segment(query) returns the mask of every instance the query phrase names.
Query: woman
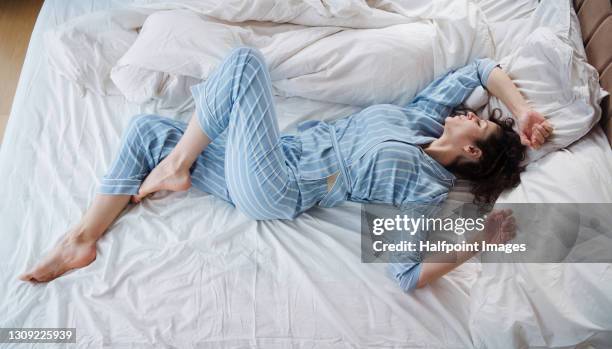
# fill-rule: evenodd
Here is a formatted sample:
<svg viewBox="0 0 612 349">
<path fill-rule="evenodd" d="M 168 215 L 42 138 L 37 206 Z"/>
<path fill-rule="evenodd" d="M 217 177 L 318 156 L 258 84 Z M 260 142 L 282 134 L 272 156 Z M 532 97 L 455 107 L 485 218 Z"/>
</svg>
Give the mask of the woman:
<svg viewBox="0 0 612 349">
<path fill-rule="evenodd" d="M 473 113 L 452 117 L 448 116 L 477 86 L 482 85 L 506 104 L 518 120 L 523 144 L 539 147 L 553 130 L 540 114 L 530 109 L 508 76 L 489 59 L 478 60 L 433 82 L 407 106 L 375 105 L 353 115 L 331 122 L 305 122 L 299 126 L 297 135 L 280 135 L 272 99 L 269 73 L 260 52 L 250 48 L 237 48 L 228 56 L 206 82 L 192 87 L 196 110 L 188 125 L 171 119 L 148 115 L 135 117 L 125 133 L 121 149 L 109 172 L 103 179 L 98 194 L 78 225 L 31 271 L 20 276 L 23 281 L 47 282 L 72 269 L 86 266 L 96 258 L 96 242 L 130 201 L 138 202 L 158 190 L 181 191 L 193 186 L 227 201 L 254 219 L 291 219 L 313 206 L 332 207 L 346 200 L 401 205 L 412 203 L 439 203 L 445 199 L 455 180 L 455 175 L 474 181 L 474 194 L 479 201 L 491 202 L 502 190 L 518 184 L 524 147 L 509 123 L 481 119 Z M 458 264 L 424 263 L 417 268 L 398 264 L 394 275 L 406 290 L 427 284 L 458 265 Z M 496 215 L 508 233 L 513 223 L 506 211 Z"/>
</svg>

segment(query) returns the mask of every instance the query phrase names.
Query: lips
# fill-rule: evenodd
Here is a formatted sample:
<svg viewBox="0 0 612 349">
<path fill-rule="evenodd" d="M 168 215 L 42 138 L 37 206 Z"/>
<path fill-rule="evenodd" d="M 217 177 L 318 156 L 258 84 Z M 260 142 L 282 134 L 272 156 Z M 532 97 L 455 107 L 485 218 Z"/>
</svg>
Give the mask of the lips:
<svg viewBox="0 0 612 349">
<path fill-rule="evenodd" d="M 460 115 L 458 116 L 460 120 L 463 120 L 470 121 L 474 119 L 474 116 L 467 114 L 469 115 Z"/>
</svg>

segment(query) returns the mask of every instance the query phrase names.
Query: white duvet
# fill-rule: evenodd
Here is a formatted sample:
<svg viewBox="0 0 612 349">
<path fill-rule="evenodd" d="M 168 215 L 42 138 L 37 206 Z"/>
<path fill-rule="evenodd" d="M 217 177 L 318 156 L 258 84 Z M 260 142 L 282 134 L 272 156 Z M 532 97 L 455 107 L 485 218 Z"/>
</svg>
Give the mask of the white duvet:
<svg viewBox="0 0 612 349">
<path fill-rule="evenodd" d="M 362 106 L 380 103 L 406 104 L 434 78 L 451 69 L 465 65 L 475 58 L 494 55 L 494 48 L 489 29 L 479 8 L 466 0 L 416 3 L 379 1 L 369 7 L 363 1 L 332 1 L 326 2 L 304 1 L 275 2 L 273 7 L 270 0 L 222 2 L 209 1 L 149 1 L 148 7 L 135 9 L 131 23 L 142 21 L 142 28 L 128 51 L 124 45 L 117 45 L 113 57 L 123 54 L 116 62 L 104 61 L 99 64 L 99 69 L 76 69 L 83 73 L 75 77 L 73 62 L 78 62 L 85 45 L 102 45 L 111 39 L 89 29 L 97 18 L 89 16 L 83 24 L 76 21 L 63 26 L 47 36 L 54 68 L 81 86 L 103 86 L 99 79 L 108 76 L 109 67 L 113 62 L 110 77 L 120 92 L 130 101 L 137 103 L 153 103 L 158 108 L 181 111 L 190 106 L 189 86 L 205 79 L 224 56 L 234 47 L 243 45 L 255 47 L 262 51 L 269 65 L 275 94 L 285 97 L 299 97 L 325 102 Z M 76 30 L 97 40 L 78 41 L 70 40 Z M 125 16 L 125 12 L 115 12 L 103 17 L 105 22 L 120 20 L 117 16 Z M 125 38 L 133 38 L 134 26 L 125 26 Z M 157 10 L 143 22 L 142 11 L 152 11 L 151 6 Z M 286 23 L 242 21 L 263 19 Z M 103 28 L 107 31 L 117 33 L 117 27 Z M 107 88 L 104 92 L 113 95 L 115 88 Z M 316 5 L 326 4 L 323 13 Z M 91 62 L 81 62 L 88 67 L 92 66 Z"/>
</svg>

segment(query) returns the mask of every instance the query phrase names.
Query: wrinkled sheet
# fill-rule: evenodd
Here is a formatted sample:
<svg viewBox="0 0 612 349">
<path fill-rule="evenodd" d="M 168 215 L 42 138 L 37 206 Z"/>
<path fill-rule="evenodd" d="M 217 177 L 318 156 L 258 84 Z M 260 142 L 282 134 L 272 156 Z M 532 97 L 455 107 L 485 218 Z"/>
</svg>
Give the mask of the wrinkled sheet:
<svg viewBox="0 0 612 349">
<path fill-rule="evenodd" d="M 470 292 L 470 326 L 475 348 L 573 347 L 578 343 L 589 343 L 595 348 L 607 348 L 612 341 L 612 265 L 600 263 L 563 263 L 559 264 L 533 263 L 482 263 L 482 272 Z M 597 126 L 586 137 L 569 147 L 552 153 L 529 165 L 521 177 L 521 184 L 512 191 L 506 191 L 495 204 L 523 202 L 536 203 L 612 203 L 612 152 L 601 128 Z M 598 248 L 597 241 L 606 235 L 592 231 L 593 219 L 582 219 L 575 235 L 576 243 L 569 254 L 587 253 L 593 256 L 609 256 L 611 252 Z M 557 226 L 558 236 L 539 242 L 547 245 L 539 251 L 562 251 L 564 226 Z M 519 218 L 519 234 L 527 232 L 537 235 L 530 225 L 521 226 Z M 610 241 L 602 241 L 603 246 L 610 246 Z M 603 227 L 604 231 L 609 232 L 609 227 Z M 535 209 L 545 209 L 541 205 Z"/>
<path fill-rule="evenodd" d="M 131 115 L 152 110 L 150 106 L 141 106 L 127 102 L 120 96 L 81 95 L 82 89 L 48 69 L 42 34 L 51 27 L 82 14 L 111 8 L 111 1 L 46 0 L 36 24 L 0 153 L 0 175 L 5 184 L 0 187 L 0 257 L 0 327 L 77 327 L 78 347 L 90 347 L 307 348 L 391 347 L 396 348 L 455 348 L 486 347 L 493 340 L 511 338 L 522 343 L 543 333 L 548 338 L 558 319 L 548 322 L 544 328 L 525 326 L 508 309 L 518 308 L 527 320 L 540 319 L 538 311 L 564 311 L 571 320 L 573 314 L 599 315 L 596 320 L 570 322 L 562 343 L 586 342 L 590 333 L 608 331 L 597 307 L 605 308 L 609 293 L 602 286 L 609 278 L 609 267 L 583 265 L 568 286 L 586 290 L 579 310 L 556 307 L 556 303 L 544 303 L 546 310 L 521 307 L 530 299 L 512 299 L 505 285 L 520 269 L 504 270 L 488 264 L 481 275 L 481 264 L 467 263 L 433 285 L 407 296 L 383 273 L 384 265 L 360 264 L 359 205 L 350 203 L 331 209 L 313 209 L 292 222 L 253 222 L 221 201 L 194 190 L 183 193 L 159 193 L 145 203 L 128 209 L 100 241 L 97 260 L 91 266 L 68 274 L 50 284 L 30 286 L 16 281 L 17 274 L 33 264 L 81 215 L 94 195 L 96 182 L 108 167 Z M 603 134 L 596 130 L 569 148 L 547 156 L 529 169 L 516 193 L 517 199 L 553 201 L 567 199 L 610 202 L 609 186 L 593 181 L 610 178 L 612 159 Z M 355 107 L 278 97 L 280 129 L 289 130 L 296 122 L 309 118 L 331 119 L 355 111 Z M 543 268 L 529 275 L 556 275 L 554 269 Z M 556 291 L 539 288 L 543 299 Z M 576 160 L 581 165 L 567 168 L 568 159 Z M 452 198 L 465 198 L 462 192 L 453 192 Z M 18 345 L 13 348 L 42 347 L 38 345 Z M 184 119 L 186 115 L 163 114 Z"/>
</svg>

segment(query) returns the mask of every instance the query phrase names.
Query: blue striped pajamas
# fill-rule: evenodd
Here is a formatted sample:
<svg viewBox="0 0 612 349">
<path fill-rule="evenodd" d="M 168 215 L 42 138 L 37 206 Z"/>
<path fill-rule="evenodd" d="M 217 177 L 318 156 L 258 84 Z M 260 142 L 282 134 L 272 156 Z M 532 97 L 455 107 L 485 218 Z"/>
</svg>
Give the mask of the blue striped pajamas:
<svg viewBox="0 0 612 349">
<path fill-rule="evenodd" d="M 407 106 L 377 105 L 366 108 L 355 114 L 331 122 L 309 121 L 299 124 L 297 135 L 280 135 L 272 97 L 270 76 L 262 56 L 258 51 L 248 48 L 239 48 L 234 50 L 205 82 L 192 87 L 197 119 L 203 131 L 212 141 L 191 167 L 191 176 L 194 187 L 229 202 L 254 219 L 292 219 L 312 206 L 331 207 L 345 201 L 385 203 L 408 208 L 414 203 L 435 205 L 445 200 L 455 180 L 454 175 L 425 153 L 420 146 L 431 142 L 442 135 L 445 117 L 478 86 L 485 86 L 489 74 L 496 65 L 490 59 L 481 59 L 435 80 Z M 188 126 L 182 122 L 153 115 L 135 116 L 125 133 L 119 153 L 99 188 L 100 194 L 135 195 L 145 177 L 175 146 Z M 390 263 L 390 273 L 404 290 L 415 289 L 421 267 L 419 257 L 415 255 L 414 263 Z M 339 172 L 334 187 L 327 193 L 327 177 Z"/>
</svg>

